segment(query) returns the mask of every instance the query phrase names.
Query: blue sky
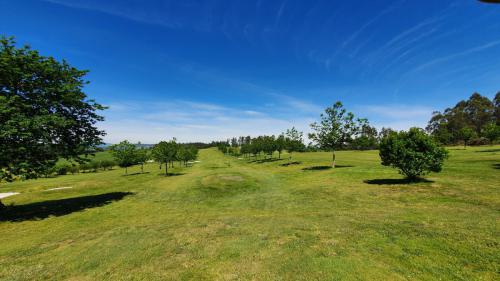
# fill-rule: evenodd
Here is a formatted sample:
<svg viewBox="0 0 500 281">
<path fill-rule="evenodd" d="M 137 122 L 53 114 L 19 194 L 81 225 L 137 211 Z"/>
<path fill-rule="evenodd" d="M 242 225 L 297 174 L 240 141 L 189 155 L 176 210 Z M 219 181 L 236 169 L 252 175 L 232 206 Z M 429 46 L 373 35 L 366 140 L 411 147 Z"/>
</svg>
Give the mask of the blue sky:
<svg viewBox="0 0 500 281">
<path fill-rule="evenodd" d="M 99 126 L 107 131 L 106 142 L 115 142 L 125 139 L 150 143 L 175 137 L 182 141 L 205 141 L 241 135 L 276 134 L 292 126 L 308 132 L 308 124 L 316 120 L 324 108 L 339 100 L 359 117 L 366 117 L 377 127 L 387 126 L 399 129 L 425 125 L 434 110 L 442 110 L 476 91 L 491 98 L 500 88 L 500 5 L 486 5 L 474 0 L 441 1 L 435 0 L 393 0 L 347 1 L 325 0 L 235 1 L 209 0 L 205 1 L 75 0 L 18 1 L 0 0 L 0 35 L 15 36 L 19 44 L 29 44 L 43 54 L 65 59 L 78 68 L 90 70 L 86 91 L 90 97 L 111 108 L 103 113 L 107 119 Z"/>
</svg>

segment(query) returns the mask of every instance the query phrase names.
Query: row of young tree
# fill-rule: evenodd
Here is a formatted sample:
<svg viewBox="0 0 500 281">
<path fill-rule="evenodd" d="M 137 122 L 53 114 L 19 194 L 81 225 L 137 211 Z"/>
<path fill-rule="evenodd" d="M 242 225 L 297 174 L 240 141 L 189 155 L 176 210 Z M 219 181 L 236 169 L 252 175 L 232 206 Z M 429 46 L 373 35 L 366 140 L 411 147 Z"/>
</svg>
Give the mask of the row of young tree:
<svg viewBox="0 0 500 281">
<path fill-rule="evenodd" d="M 396 168 L 411 181 L 416 180 L 421 176 L 431 172 L 439 172 L 448 154 L 446 150 L 422 129 L 412 128 L 407 131 L 396 132 L 390 129 L 383 129 L 380 134 L 369 123 L 367 119 L 356 118 L 352 112 L 348 112 L 343 106 L 341 102 L 337 102 L 330 107 L 326 108 L 324 113 L 320 115 L 320 121 L 310 124 L 312 131 L 308 137 L 315 142 L 322 151 L 332 151 L 332 168 L 336 165 L 336 150 L 364 146 L 379 146 L 382 165 L 390 166 Z M 270 157 L 277 151 L 280 159 L 281 153 L 286 150 L 291 154 L 296 151 L 304 151 L 306 147 L 303 143 L 303 133 L 293 128 L 278 136 L 240 137 L 216 144 L 219 150 L 227 154 L 259 157 L 261 153 Z"/>
<path fill-rule="evenodd" d="M 125 140 L 117 144 L 110 146 L 109 149 L 119 167 L 125 168 L 125 173 L 128 174 L 128 167 L 136 165 L 141 165 L 141 172 L 144 173 L 144 164 L 150 160 L 153 160 L 159 163 L 161 170 L 163 165 L 165 166 L 165 175 L 168 176 L 168 166 L 174 167 L 174 162 L 179 161 L 181 165 L 188 166 L 188 163 L 196 159 L 198 154 L 198 148 L 193 145 L 180 144 L 174 139 L 170 141 L 163 141 L 155 145 L 151 148 L 142 148 Z"/>
<path fill-rule="evenodd" d="M 460 101 L 453 107 L 445 109 L 443 112 L 435 111 L 425 130 L 442 144 L 451 145 L 462 143 L 466 146 L 470 144 L 474 145 L 493 144 L 500 138 L 500 91 L 492 100 L 477 93 L 472 94 L 469 99 Z"/>
<path fill-rule="evenodd" d="M 222 152 L 234 155 L 253 156 L 258 157 L 262 154 L 272 157 L 273 153 L 278 152 L 278 158 L 280 158 L 283 151 L 290 153 L 307 150 L 310 151 L 314 149 L 333 152 L 333 157 L 332 166 L 335 167 L 335 151 L 347 149 L 376 149 L 382 139 L 390 134 L 394 131 L 388 128 L 382 128 L 379 134 L 376 128 L 370 125 L 367 119 L 361 118 L 356 118 L 352 112 L 348 112 L 343 106 L 341 102 L 337 102 L 330 107 L 326 108 L 324 113 L 320 115 L 320 121 L 310 125 L 313 132 L 308 135 L 314 143 L 310 143 L 307 147 L 303 142 L 303 133 L 294 128 L 290 129 L 283 133 L 277 136 L 260 136 L 255 138 L 247 137 L 232 138 L 231 140 L 215 143 Z"/>
<path fill-rule="evenodd" d="M 165 176 L 168 176 L 168 167 L 174 167 L 174 162 L 179 161 L 181 165 L 188 166 L 189 161 L 193 161 L 197 158 L 198 152 L 198 147 L 193 145 L 185 144 L 180 144 L 176 142 L 175 138 L 170 141 L 163 141 L 153 146 L 152 151 L 152 159 L 159 163 L 159 168 L 162 169 L 162 165 L 166 166 L 165 167 Z"/>
<path fill-rule="evenodd" d="M 275 135 L 267 136 L 260 136 L 253 138 L 249 136 L 245 137 L 233 138 L 229 141 L 215 143 L 219 150 L 226 154 L 230 154 L 236 156 L 241 156 L 248 157 L 253 156 L 258 158 L 262 154 L 266 157 L 272 158 L 274 153 L 278 151 L 278 158 L 281 159 L 281 154 L 286 150 L 289 154 L 289 160 L 293 152 L 305 151 L 306 147 L 303 142 L 303 134 L 294 127 L 276 137 Z"/>
</svg>

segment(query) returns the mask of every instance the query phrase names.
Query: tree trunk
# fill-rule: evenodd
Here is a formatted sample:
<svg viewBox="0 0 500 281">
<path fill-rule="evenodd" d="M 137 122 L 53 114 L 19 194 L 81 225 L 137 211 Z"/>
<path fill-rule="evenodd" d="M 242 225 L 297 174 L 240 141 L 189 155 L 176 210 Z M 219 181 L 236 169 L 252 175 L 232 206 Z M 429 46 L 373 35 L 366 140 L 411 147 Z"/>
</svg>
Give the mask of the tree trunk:
<svg viewBox="0 0 500 281">
<path fill-rule="evenodd" d="M 336 155 L 335 151 L 333 151 L 332 164 L 332 168 L 335 168 L 336 162 Z"/>
<path fill-rule="evenodd" d="M 281 159 L 281 151 L 279 151 L 279 159 Z"/>
<path fill-rule="evenodd" d="M 165 176 L 168 176 L 168 165 L 165 165 Z"/>
<path fill-rule="evenodd" d="M 128 169 L 127 171 L 128 167 L 125 167 L 125 171 L 127 176 L 128 174 Z"/>
<path fill-rule="evenodd" d="M 144 173 L 144 163 L 141 163 L 141 173 Z"/>
</svg>

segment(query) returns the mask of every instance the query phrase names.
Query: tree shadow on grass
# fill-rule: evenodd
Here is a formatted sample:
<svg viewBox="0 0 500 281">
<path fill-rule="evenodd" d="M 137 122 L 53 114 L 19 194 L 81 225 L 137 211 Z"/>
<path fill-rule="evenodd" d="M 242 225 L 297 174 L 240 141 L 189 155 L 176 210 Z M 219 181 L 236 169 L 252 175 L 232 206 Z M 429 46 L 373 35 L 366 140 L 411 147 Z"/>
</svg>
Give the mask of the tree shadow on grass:
<svg viewBox="0 0 500 281">
<path fill-rule="evenodd" d="M 169 172 L 166 176 L 165 173 L 160 173 L 159 175 L 167 177 L 177 176 L 181 176 L 186 174 L 184 173 L 171 173 Z"/>
<path fill-rule="evenodd" d="M 496 163 L 492 165 L 494 169 L 500 169 L 500 163 Z"/>
<path fill-rule="evenodd" d="M 476 151 L 477 153 L 481 153 L 496 152 L 500 152 L 500 149 L 487 149 L 483 150 Z"/>
<path fill-rule="evenodd" d="M 364 183 L 376 185 L 400 185 L 405 184 L 424 183 L 431 183 L 435 181 L 420 178 L 413 181 L 405 178 L 401 178 L 403 179 L 380 179 L 364 180 Z"/>
<path fill-rule="evenodd" d="M 293 165 L 298 165 L 302 163 L 303 162 L 295 161 L 294 162 L 290 162 L 282 164 L 280 164 L 280 166 L 284 166 L 285 167 Z"/>
<path fill-rule="evenodd" d="M 148 174 L 151 172 L 146 172 L 140 173 L 142 172 L 136 172 L 138 173 L 133 173 L 121 175 L 124 176 L 135 176 L 144 174 Z"/>
<path fill-rule="evenodd" d="M 334 168 L 331 166 L 318 166 L 306 167 L 301 170 L 305 171 L 310 171 L 327 170 L 332 169 L 344 168 L 355 167 L 351 165 L 336 165 L 335 168 Z"/>
<path fill-rule="evenodd" d="M 51 216 L 62 216 L 87 209 L 91 208 L 100 207 L 112 203 L 112 202 L 122 200 L 124 197 L 135 194 L 130 192 L 112 192 L 103 194 L 61 199 L 26 204 L 24 205 L 16 205 L 6 206 L 0 213 L 0 221 L 5 221 L 18 222 L 30 220 L 39 220 L 47 218 Z"/>
<path fill-rule="evenodd" d="M 255 160 L 249 161 L 249 163 L 256 163 L 260 164 L 263 163 L 272 162 L 281 161 L 285 159 L 273 158 L 267 158 L 269 159 L 265 159 Z"/>
</svg>

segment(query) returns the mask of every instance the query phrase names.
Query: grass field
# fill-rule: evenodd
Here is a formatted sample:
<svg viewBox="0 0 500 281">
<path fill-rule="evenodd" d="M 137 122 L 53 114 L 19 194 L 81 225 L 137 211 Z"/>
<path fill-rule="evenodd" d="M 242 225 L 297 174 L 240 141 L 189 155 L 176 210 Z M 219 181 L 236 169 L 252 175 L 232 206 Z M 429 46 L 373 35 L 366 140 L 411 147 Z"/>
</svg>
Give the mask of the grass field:
<svg viewBox="0 0 500 281">
<path fill-rule="evenodd" d="M 381 166 L 377 151 L 338 151 L 338 169 L 327 169 L 331 155 L 327 153 L 296 153 L 293 160 L 301 163 L 285 166 L 286 161 L 253 162 L 225 156 L 213 149 L 200 150 L 199 162 L 192 168 L 173 168 L 174 176 L 164 177 L 156 164 L 147 165 L 145 174 L 124 176 L 122 168 L 104 172 L 64 176 L 0 185 L 0 192 L 19 192 L 23 193 L 3 200 L 6 205 L 15 204 L 0 219 L 0 280 L 434 280 L 500 280 L 500 146 L 450 149 L 450 157 L 442 173 L 429 175 L 426 182 L 406 184 L 395 170 Z M 65 190 L 43 191 L 55 187 L 74 187 Z M 140 172 L 139 167 L 133 167 L 128 173 Z"/>
</svg>

